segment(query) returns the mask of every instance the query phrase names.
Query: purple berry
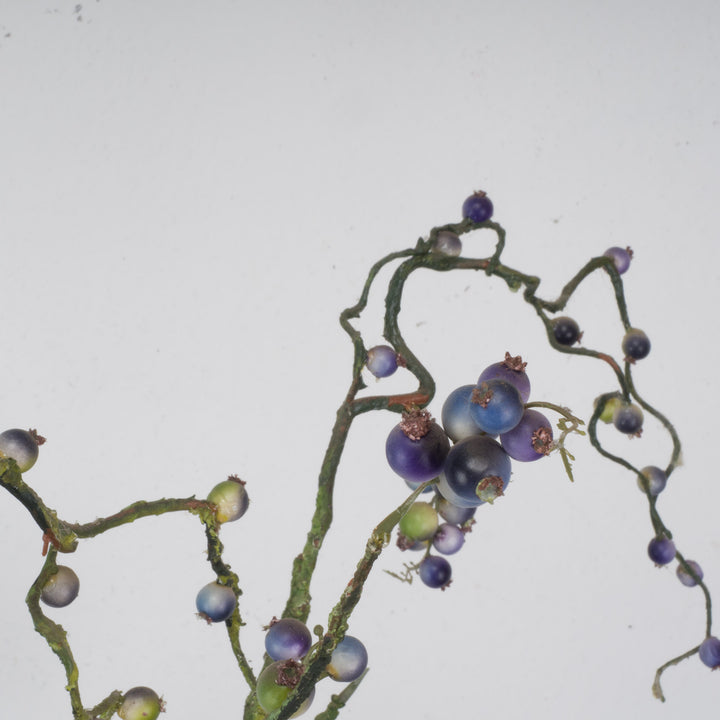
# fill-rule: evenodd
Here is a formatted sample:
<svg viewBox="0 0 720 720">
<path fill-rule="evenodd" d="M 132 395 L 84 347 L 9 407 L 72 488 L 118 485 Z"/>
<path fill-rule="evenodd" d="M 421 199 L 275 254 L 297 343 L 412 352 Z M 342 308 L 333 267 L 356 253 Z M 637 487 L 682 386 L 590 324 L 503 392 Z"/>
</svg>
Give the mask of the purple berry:
<svg viewBox="0 0 720 720">
<path fill-rule="evenodd" d="M 433 547 L 440 553 L 444 555 L 450 555 L 459 551 L 463 545 L 465 540 L 465 534 L 458 526 L 447 523 L 443 523 L 438 528 L 433 537 Z"/>
<path fill-rule="evenodd" d="M 637 481 L 638 487 L 645 493 L 645 488 L 643 482 L 643 478 L 647 483 L 650 496 L 657 496 L 665 489 L 667 481 L 667 475 L 663 470 L 655 466 L 647 466 L 641 470 L 642 479 L 639 475 Z"/>
<path fill-rule="evenodd" d="M 487 221 L 492 217 L 493 211 L 493 204 L 484 191 L 477 191 L 467 198 L 464 202 L 462 208 L 462 217 L 470 220 L 475 223 L 482 223 Z"/>
<path fill-rule="evenodd" d="M 366 362 L 366 366 L 370 373 L 377 378 L 384 378 L 393 374 L 397 369 L 398 365 L 396 352 L 393 348 L 385 345 L 379 345 L 368 350 Z"/>
<path fill-rule="evenodd" d="M 692 587 L 697 585 L 697 582 L 693 576 L 679 563 L 676 570 L 676 574 L 680 582 L 687 587 Z M 686 560 L 687 564 L 693 571 L 697 577 L 701 580 L 703 579 L 703 572 L 699 564 L 692 560 Z"/>
<path fill-rule="evenodd" d="M 644 416 L 640 408 L 636 405 L 629 404 L 625 405 L 620 405 L 615 411 L 613 415 L 613 423 L 617 430 L 628 435 L 639 435 L 642 430 Z"/>
<path fill-rule="evenodd" d="M 636 329 L 629 329 L 625 335 L 622 342 L 622 349 L 627 359 L 631 362 L 647 357 L 651 348 L 651 343 L 647 336 L 642 330 Z"/>
<path fill-rule="evenodd" d="M 604 256 L 611 258 L 619 274 L 624 274 L 629 267 L 633 254 L 629 247 L 625 249 L 618 247 L 612 247 L 605 251 Z"/>
<path fill-rule="evenodd" d="M 552 447 L 553 434 L 550 423 L 544 415 L 532 409 L 527 409 L 523 414 L 522 418 L 516 426 L 506 433 L 500 435 L 500 441 L 504 450 L 515 460 L 526 462 L 537 460 L 549 454 Z"/>
<path fill-rule="evenodd" d="M 578 342 L 582 335 L 577 322 L 571 318 L 566 316 L 562 316 L 552 320 L 552 326 L 554 338 L 558 344 L 566 346 L 571 346 Z"/>
<path fill-rule="evenodd" d="M 530 395 L 530 382 L 525 370 L 527 363 L 523 362 L 521 356 L 512 356 L 506 351 L 504 360 L 489 366 L 482 372 L 478 379 L 478 385 L 485 381 L 493 379 L 501 379 L 515 386 L 519 393 L 523 403 L 527 403 Z"/>
<path fill-rule="evenodd" d="M 308 628 L 299 620 L 292 618 L 285 618 L 272 622 L 265 636 L 265 646 L 267 654 L 275 661 L 301 659 L 308 651 L 312 644 L 312 637 Z"/>
<path fill-rule="evenodd" d="M 217 582 L 211 582 L 202 588 L 199 592 L 196 598 L 196 607 L 199 614 L 202 617 L 209 623 L 220 622 L 228 619 L 232 614 L 236 605 L 236 597 L 233 591 L 229 586 L 221 585 Z"/>
<path fill-rule="evenodd" d="M 386 442 L 386 456 L 391 468 L 404 479 L 414 482 L 423 482 L 437 477 L 441 471 L 450 447 L 449 440 L 443 429 L 431 419 L 426 410 L 403 414 L 403 420 L 391 430 Z"/>
<path fill-rule="evenodd" d="M 651 540 L 648 546 L 648 554 L 651 560 L 658 566 L 663 566 L 669 564 L 675 557 L 676 553 L 676 549 L 673 541 L 665 537 L 656 537 Z"/>
<path fill-rule="evenodd" d="M 720 639 L 713 636 L 708 636 L 701 644 L 699 648 L 699 655 L 700 659 L 704 664 L 712 669 L 720 668 Z"/>
</svg>

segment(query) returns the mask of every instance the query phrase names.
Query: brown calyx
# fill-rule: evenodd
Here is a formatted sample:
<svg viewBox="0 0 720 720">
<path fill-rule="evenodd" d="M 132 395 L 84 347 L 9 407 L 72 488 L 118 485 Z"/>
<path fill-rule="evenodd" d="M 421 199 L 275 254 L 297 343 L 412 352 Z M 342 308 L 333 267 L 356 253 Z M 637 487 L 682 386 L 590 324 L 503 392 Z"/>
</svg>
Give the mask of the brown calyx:
<svg viewBox="0 0 720 720">
<path fill-rule="evenodd" d="M 483 382 L 471 392 L 471 402 L 485 408 L 487 407 L 493 395 L 493 391 L 486 382 Z"/>
<path fill-rule="evenodd" d="M 403 433 L 411 440 L 418 440 L 425 436 L 430 430 L 433 421 L 430 413 L 426 410 L 412 410 L 407 412 L 403 412 L 401 421 L 399 425 Z"/>
<path fill-rule="evenodd" d="M 534 450 L 539 454 L 548 455 L 552 448 L 552 432 L 550 428 L 546 426 L 542 426 L 533 432 L 531 439 L 531 443 Z"/>
<path fill-rule="evenodd" d="M 508 369 L 518 372 L 523 372 L 527 366 L 527 362 L 523 362 L 521 356 L 511 356 L 509 352 L 506 351 L 505 356 L 503 363 Z"/>
</svg>

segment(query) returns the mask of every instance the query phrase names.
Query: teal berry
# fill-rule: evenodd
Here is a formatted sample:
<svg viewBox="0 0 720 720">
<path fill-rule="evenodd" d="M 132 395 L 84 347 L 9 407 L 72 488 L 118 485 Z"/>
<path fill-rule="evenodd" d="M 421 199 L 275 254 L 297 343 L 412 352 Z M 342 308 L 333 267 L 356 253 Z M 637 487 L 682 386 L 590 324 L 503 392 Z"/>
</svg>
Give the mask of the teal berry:
<svg viewBox="0 0 720 720">
<path fill-rule="evenodd" d="M 362 642 L 353 636 L 346 635 L 333 651 L 327 669 L 328 675 L 334 680 L 342 682 L 351 682 L 360 677 L 367 667 L 368 659 L 368 653 Z"/>
<path fill-rule="evenodd" d="M 37 434 L 35 430 L 10 429 L 0 433 L 0 457 L 8 457 L 15 460 L 21 472 L 25 472 L 31 468 L 35 463 L 39 454 L 39 446 L 45 442 L 45 438 Z"/>
<path fill-rule="evenodd" d="M 143 686 L 139 686 L 131 689 L 125 693 L 122 703 L 117 713 L 122 720 L 156 720 L 160 713 L 164 711 L 164 702 L 152 689 Z"/>
<path fill-rule="evenodd" d="M 79 579 L 75 572 L 69 567 L 58 565 L 57 572 L 50 577 L 42 589 L 40 598 L 43 603 L 51 607 L 58 608 L 64 607 L 73 602 L 78 595 L 80 586 Z"/>
</svg>

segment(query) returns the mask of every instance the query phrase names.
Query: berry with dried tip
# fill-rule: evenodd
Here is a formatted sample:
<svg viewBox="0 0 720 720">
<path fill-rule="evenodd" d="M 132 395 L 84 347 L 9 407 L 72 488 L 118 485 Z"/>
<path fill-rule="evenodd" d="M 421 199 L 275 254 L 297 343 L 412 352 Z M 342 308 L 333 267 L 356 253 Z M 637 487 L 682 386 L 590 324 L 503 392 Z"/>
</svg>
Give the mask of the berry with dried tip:
<svg viewBox="0 0 720 720">
<path fill-rule="evenodd" d="M 676 572 L 677 577 L 682 584 L 688 587 L 692 587 L 697 585 L 696 579 L 679 563 Z M 703 572 L 699 564 L 692 560 L 686 560 L 687 564 L 693 571 L 699 580 L 702 580 L 704 576 Z"/>
<path fill-rule="evenodd" d="M 274 662 L 266 667 L 257 678 L 256 692 L 258 704 L 267 713 L 271 713 L 280 708 L 300 681 L 304 672 L 302 664 L 295 660 L 290 659 Z M 297 717 L 308 709 L 314 697 L 315 692 L 313 687 L 312 692 L 291 717 Z"/>
<path fill-rule="evenodd" d="M 470 415 L 481 430 L 491 435 L 506 433 L 519 423 L 523 415 L 524 405 L 517 387 L 508 382 L 497 378 L 481 382 L 471 394 L 469 409 Z"/>
<path fill-rule="evenodd" d="M 492 216 L 494 208 L 492 203 L 484 191 L 477 191 L 467 198 L 464 202 L 462 208 L 462 217 L 468 219 L 475 223 L 482 223 L 488 221 Z"/>
<path fill-rule="evenodd" d="M 449 440 L 443 429 L 432 419 L 427 411 L 414 411 L 409 413 L 403 413 L 403 420 L 390 431 L 386 443 L 386 457 L 391 468 L 404 479 L 413 482 L 420 483 L 437 477 L 441 471 L 450 446 Z"/>
<path fill-rule="evenodd" d="M 624 249 L 619 247 L 612 247 L 605 251 L 604 256 L 611 258 L 619 274 L 624 274 L 629 267 L 633 254 L 632 250 L 629 247 Z"/>
<path fill-rule="evenodd" d="M 220 622 L 228 619 L 232 614 L 236 605 L 236 597 L 231 587 L 221 585 L 217 582 L 211 582 L 202 588 L 199 592 L 196 598 L 196 607 L 200 617 L 204 618 L 208 623 Z"/>
<path fill-rule="evenodd" d="M 353 636 L 346 635 L 333 651 L 327 669 L 328 675 L 334 680 L 344 682 L 351 682 L 360 677 L 367 667 L 368 659 L 368 653 L 362 642 Z"/>
<path fill-rule="evenodd" d="M 21 472 L 25 472 L 31 468 L 35 463 L 39 454 L 39 446 L 45 442 L 45 438 L 37 434 L 35 430 L 10 429 L 0 433 L 0 457 L 8 457 L 13 459 L 17 464 Z"/>
<path fill-rule="evenodd" d="M 398 368 L 397 354 L 392 347 L 385 345 L 380 345 L 369 349 L 367 354 L 366 365 L 369 372 L 377 378 L 384 378 L 393 374 Z"/>
<path fill-rule="evenodd" d="M 427 555 L 421 562 L 419 566 L 419 574 L 423 583 L 429 587 L 434 588 L 440 588 L 444 589 L 450 584 L 452 572 L 451 565 L 445 558 L 439 556 Z"/>
<path fill-rule="evenodd" d="M 622 342 L 622 349 L 628 361 L 631 362 L 647 357 L 651 348 L 651 343 L 647 336 L 642 330 L 633 328 L 627 331 Z"/>
<path fill-rule="evenodd" d="M 58 608 L 64 607 L 73 602 L 78 595 L 80 586 L 79 579 L 75 572 L 71 568 L 58 564 L 56 573 L 51 576 L 45 584 L 41 592 L 40 598 L 42 602 L 51 607 Z"/>
<path fill-rule="evenodd" d="M 485 381 L 493 379 L 500 379 L 510 383 L 516 387 L 521 397 L 523 403 L 527 403 L 530 395 L 530 382 L 525 370 L 527 363 L 522 361 L 522 356 L 512 356 L 506 351 L 504 360 L 489 366 L 482 372 L 478 379 L 478 385 Z"/>
<path fill-rule="evenodd" d="M 441 422 L 446 433 L 453 442 L 457 442 L 467 437 L 481 434 L 482 430 L 476 424 L 470 413 L 470 404 L 472 392 L 477 387 L 474 385 L 464 385 L 452 391 L 443 404 L 441 414 Z"/>
<path fill-rule="evenodd" d="M 285 618 L 272 621 L 265 637 L 265 647 L 269 656 L 276 661 L 302 658 L 308 651 L 312 644 L 312 636 L 306 625 L 299 620 L 292 618 Z"/>
<path fill-rule="evenodd" d="M 235 521 L 244 515 L 249 505 L 249 498 L 244 486 L 246 485 L 241 479 L 233 475 L 213 488 L 209 494 L 207 500 L 216 506 L 216 518 L 219 523 Z"/>
<path fill-rule="evenodd" d="M 161 712 L 164 712 L 164 702 L 153 690 L 147 687 L 139 686 L 131 689 L 126 692 L 123 697 L 123 701 L 117 713 L 122 720 L 156 720 Z"/>
<path fill-rule="evenodd" d="M 665 537 L 656 537 L 651 540 L 648 546 L 648 554 L 650 558 L 656 565 L 661 566 L 669 564 L 675 557 L 676 553 L 676 549 L 673 541 Z"/>
<path fill-rule="evenodd" d="M 576 321 L 568 316 L 562 316 L 552 320 L 552 328 L 554 337 L 557 343 L 564 346 L 572 346 L 581 339 L 582 333 Z"/>
<path fill-rule="evenodd" d="M 550 423 L 544 415 L 532 409 L 526 409 L 519 423 L 509 431 L 500 435 L 500 441 L 503 448 L 513 459 L 524 462 L 535 461 L 547 455 L 552 448 L 553 434 Z"/>
</svg>

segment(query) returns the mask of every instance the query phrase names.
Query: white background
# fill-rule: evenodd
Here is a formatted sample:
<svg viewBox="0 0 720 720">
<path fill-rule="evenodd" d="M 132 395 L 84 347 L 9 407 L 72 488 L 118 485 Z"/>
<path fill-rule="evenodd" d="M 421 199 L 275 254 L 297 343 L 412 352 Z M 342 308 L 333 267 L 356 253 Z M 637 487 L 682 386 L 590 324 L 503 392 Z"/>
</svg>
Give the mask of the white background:
<svg viewBox="0 0 720 720">
<path fill-rule="evenodd" d="M 716 2 L 619 1 L 270 2 L 105 0 L 85 3 L 0 0 L 0 229 L 3 339 L 0 426 L 37 428 L 49 438 L 27 480 L 68 521 L 90 521 L 138 499 L 204 495 L 230 472 L 246 478 L 252 503 L 246 517 L 223 530 L 227 559 L 242 578 L 243 644 L 256 669 L 261 664 L 263 625 L 284 607 L 291 563 L 310 524 L 317 470 L 350 376 L 351 346 L 335 320 L 342 308 L 355 302 L 370 264 L 390 251 L 408 247 L 435 225 L 458 221 L 464 197 L 485 188 L 508 235 L 505 263 L 544 278 L 539 294 L 550 299 L 588 259 L 612 245 L 632 245 L 637 257 L 625 278 L 631 321 L 649 334 L 654 348 L 635 373 L 638 390 L 674 421 L 684 443 L 684 461 L 658 504 L 683 553 L 703 564 L 710 589 L 720 598 L 720 492 L 715 471 L 717 371 L 717 192 L 720 155 L 719 8 Z M 718 707 L 720 681 L 694 658 L 666 674 L 664 706 L 649 692 L 656 666 L 704 639 L 703 595 L 678 584 L 672 568 L 656 569 L 645 555 L 652 531 L 634 476 L 597 456 L 584 438 L 575 438 L 576 482 L 570 485 L 557 457 L 519 467 L 504 500 L 482 509 L 468 544 L 453 562 L 454 583 L 447 593 L 400 584 L 380 570 L 399 570 L 407 557 L 391 546 L 381 558 L 350 626 L 369 648 L 371 671 L 343 716 L 427 719 L 473 714 L 488 719 L 583 717 L 688 718 Z M 201 525 L 190 515 L 147 519 L 87 542 L 63 561 L 79 573 L 82 591 L 73 606 L 49 613 L 68 630 L 88 707 L 116 688 L 150 685 L 166 696 L 169 718 L 241 717 L 245 690 L 222 627 L 208 627 L 194 617 L 194 594 L 211 579 Z M 552 352 L 532 310 L 497 281 L 461 271 L 455 275 L 419 273 L 409 284 L 400 323 L 408 341 L 438 380 L 437 415 L 444 396 L 510 351 L 528 359 L 534 398 L 556 401 L 589 418 L 594 396 L 616 388 L 606 365 Z M 0 696 L 5 717 L 70 717 L 61 666 L 32 628 L 23 597 L 41 565 L 41 534 L 22 506 L 1 495 Z M 357 420 L 338 476 L 336 518 L 314 582 L 311 624 L 323 623 L 360 557 L 370 529 L 407 494 L 384 460 L 384 440 L 397 417 L 380 412 Z M 585 345 L 619 356 L 622 333 L 605 277 L 597 275 L 568 309 L 585 330 Z M 631 441 L 604 427 L 603 439 L 641 466 L 668 462 L 668 439 L 649 421 L 644 439 Z M 381 342 L 381 298 L 375 298 L 361 326 L 369 346 Z M 488 255 L 489 235 L 467 240 L 466 255 Z M 318 689 L 317 711 L 337 688 L 327 680 Z M 412 387 L 400 376 L 386 386 Z"/>
</svg>

